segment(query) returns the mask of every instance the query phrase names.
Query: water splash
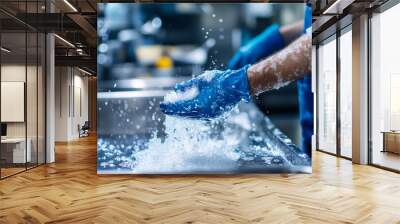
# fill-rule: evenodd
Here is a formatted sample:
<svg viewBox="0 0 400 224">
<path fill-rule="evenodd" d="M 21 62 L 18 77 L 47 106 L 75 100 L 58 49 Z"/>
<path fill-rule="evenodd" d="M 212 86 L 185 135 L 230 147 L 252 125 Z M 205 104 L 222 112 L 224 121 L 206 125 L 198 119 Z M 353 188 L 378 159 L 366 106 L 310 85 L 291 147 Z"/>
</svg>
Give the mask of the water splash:
<svg viewBox="0 0 400 224">
<path fill-rule="evenodd" d="M 240 153 L 236 150 L 239 143 L 235 135 L 224 133 L 220 136 L 214 134 L 215 125 L 199 120 L 195 120 L 185 119 L 167 116 L 165 122 L 166 132 L 167 136 L 164 140 L 160 138 L 152 138 L 149 142 L 147 149 L 141 151 L 136 154 L 136 160 L 133 173 L 177 173 L 193 171 L 202 172 L 212 171 L 216 172 L 225 170 L 234 169 L 237 165 L 237 161 L 240 157 Z"/>
</svg>

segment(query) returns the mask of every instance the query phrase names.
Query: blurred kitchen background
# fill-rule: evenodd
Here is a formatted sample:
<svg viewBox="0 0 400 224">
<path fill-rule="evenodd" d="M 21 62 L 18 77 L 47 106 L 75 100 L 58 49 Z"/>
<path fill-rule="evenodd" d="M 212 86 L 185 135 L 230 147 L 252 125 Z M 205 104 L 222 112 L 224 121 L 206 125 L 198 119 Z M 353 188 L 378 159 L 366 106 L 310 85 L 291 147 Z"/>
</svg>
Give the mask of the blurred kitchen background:
<svg viewBox="0 0 400 224">
<path fill-rule="evenodd" d="M 242 3 L 233 4 L 187 3 L 161 4 L 98 4 L 98 54 L 97 58 L 98 66 L 98 92 L 104 95 L 110 92 L 129 92 L 133 93 L 145 90 L 168 90 L 177 82 L 183 81 L 210 69 L 225 69 L 230 59 L 238 49 L 248 41 L 274 22 L 283 25 L 304 19 L 304 4 Z M 298 110 L 297 86 L 295 82 L 285 87 L 260 95 L 255 100 L 260 109 L 285 133 L 299 146 L 300 140 L 300 126 Z M 103 105 L 100 99 L 99 106 Z"/>
</svg>

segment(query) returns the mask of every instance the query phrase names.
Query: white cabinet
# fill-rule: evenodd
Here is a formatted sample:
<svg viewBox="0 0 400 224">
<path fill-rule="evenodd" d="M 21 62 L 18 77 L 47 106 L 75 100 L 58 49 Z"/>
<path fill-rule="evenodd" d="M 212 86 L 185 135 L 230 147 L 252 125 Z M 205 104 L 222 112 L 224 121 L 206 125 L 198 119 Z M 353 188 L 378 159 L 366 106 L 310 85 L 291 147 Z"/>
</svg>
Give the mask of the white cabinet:
<svg viewBox="0 0 400 224">
<path fill-rule="evenodd" d="M 12 162 L 15 163 L 20 163 L 31 162 L 32 153 L 31 152 L 32 143 L 31 139 L 28 138 L 26 142 L 25 143 L 25 138 L 9 138 L 5 139 L 2 139 L 1 142 L 2 145 L 7 145 L 7 147 L 11 147 L 12 149 Z M 26 152 L 25 149 L 25 144 L 27 143 Z"/>
</svg>

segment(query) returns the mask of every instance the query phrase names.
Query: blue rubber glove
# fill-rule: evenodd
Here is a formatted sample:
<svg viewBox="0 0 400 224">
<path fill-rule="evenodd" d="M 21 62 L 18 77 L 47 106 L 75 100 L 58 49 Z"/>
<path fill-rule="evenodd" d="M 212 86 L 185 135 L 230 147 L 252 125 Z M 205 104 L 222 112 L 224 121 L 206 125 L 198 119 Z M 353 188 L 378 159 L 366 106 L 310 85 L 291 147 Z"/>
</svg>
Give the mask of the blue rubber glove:
<svg viewBox="0 0 400 224">
<path fill-rule="evenodd" d="M 247 102 L 250 101 L 250 94 L 247 73 L 248 65 L 240 69 L 236 70 L 219 71 L 219 70 L 208 71 L 201 75 L 185 82 L 177 84 L 174 89 L 176 94 L 183 96 L 194 89 L 195 93 L 191 99 L 178 100 L 170 102 L 166 99 L 159 105 L 163 113 L 170 115 L 175 115 L 199 119 L 210 119 L 218 116 L 230 110 L 242 100 Z"/>
<path fill-rule="evenodd" d="M 285 47 L 285 42 L 283 37 L 280 32 L 280 28 L 277 24 L 273 24 L 260 34 L 253 39 L 248 43 L 240 48 L 238 51 L 230 61 L 227 68 L 233 69 L 237 69 L 242 67 L 248 64 L 253 64 L 269 56 Z"/>
</svg>

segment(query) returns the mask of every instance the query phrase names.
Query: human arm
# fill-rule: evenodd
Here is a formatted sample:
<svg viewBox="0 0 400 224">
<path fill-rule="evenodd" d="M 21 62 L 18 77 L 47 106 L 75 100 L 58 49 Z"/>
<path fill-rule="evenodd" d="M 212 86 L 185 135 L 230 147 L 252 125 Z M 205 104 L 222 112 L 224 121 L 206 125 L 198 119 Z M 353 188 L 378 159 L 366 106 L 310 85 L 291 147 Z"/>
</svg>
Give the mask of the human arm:
<svg viewBox="0 0 400 224">
<path fill-rule="evenodd" d="M 302 78 L 305 74 L 309 74 L 311 70 L 311 34 L 304 34 L 284 49 L 265 59 L 249 67 L 247 71 L 249 86 L 252 95 L 256 95 L 263 92 L 281 87 L 292 81 Z"/>
<path fill-rule="evenodd" d="M 311 67 L 311 34 L 304 34 L 284 49 L 252 66 L 247 65 L 237 70 L 230 70 L 220 71 L 218 70 L 208 71 L 201 75 L 190 80 L 176 85 L 172 94 L 174 100 L 169 100 L 170 97 L 165 97 L 165 101 L 160 104 L 161 111 L 169 115 L 175 115 L 200 119 L 210 119 L 221 115 L 230 110 L 241 101 L 249 101 L 252 95 L 256 95 L 262 92 L 279 88 L 288 83 L 294 80 L 302 78 L 305 74 L 309 74 Z"/>
</svg>

